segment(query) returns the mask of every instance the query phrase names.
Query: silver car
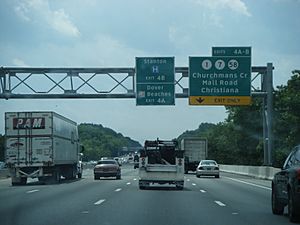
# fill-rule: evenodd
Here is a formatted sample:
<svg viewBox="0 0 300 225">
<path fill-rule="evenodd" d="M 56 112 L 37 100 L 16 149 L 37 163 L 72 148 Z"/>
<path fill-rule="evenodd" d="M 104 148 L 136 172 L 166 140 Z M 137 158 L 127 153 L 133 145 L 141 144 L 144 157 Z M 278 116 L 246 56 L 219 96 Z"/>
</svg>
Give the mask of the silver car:
<svg viewBox="0 0 300 225">
<path fill-rule="evenodd" d="M 197 167 L 196 171 L 196 175 L 199 179 L 200 176 L 216 176 L 214 177 L 218 178 L 220 177 L 219 172 L 219 166 L 216 161 L 212 160 L 201 160 L 198 166 Z"/>
</svg>

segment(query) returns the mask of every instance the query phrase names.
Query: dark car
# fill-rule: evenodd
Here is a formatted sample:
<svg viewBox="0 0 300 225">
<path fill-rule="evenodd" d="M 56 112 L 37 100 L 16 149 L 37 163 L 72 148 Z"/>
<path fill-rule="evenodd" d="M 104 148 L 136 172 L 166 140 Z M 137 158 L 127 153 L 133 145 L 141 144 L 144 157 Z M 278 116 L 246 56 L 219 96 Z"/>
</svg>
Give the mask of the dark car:
<svg viewBox="0 0 300 225">
<path fill-rule="evenodd" d="M 100 160 L 96 165 L 94 168 L 94 179 L 96 180 L 101 178 L 99 177 L 116 177 L 116 179 L 121 179 L 121 169 L 117 161 L 112 159 L 113 160 Z"/>
<path fill-rule="evenodd" d="M 297 145 L 292 151 L 287 158 L 285 162 L 281 171 L 275 174 L 272 183 L 272 209 L 273 213 L 279 215 L 283 214 L 285 205 L 288 205 L 288 214 L 291 222 L 296 222 L 300 220 L 300 145 Z"/>
</svg>

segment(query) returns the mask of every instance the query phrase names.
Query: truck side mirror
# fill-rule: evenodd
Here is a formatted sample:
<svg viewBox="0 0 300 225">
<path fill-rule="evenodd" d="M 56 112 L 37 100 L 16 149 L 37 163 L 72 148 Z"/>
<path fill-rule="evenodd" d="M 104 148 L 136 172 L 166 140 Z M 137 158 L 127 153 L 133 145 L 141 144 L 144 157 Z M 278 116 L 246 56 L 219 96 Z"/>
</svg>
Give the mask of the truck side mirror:
<svg viewBox="0 0 300 225">
<path fill-rule="evenodd" d="M 82 154 L 85 150 L 85 149 L 83 145 L 80 145 L 80 151 Z"/>
</svg>

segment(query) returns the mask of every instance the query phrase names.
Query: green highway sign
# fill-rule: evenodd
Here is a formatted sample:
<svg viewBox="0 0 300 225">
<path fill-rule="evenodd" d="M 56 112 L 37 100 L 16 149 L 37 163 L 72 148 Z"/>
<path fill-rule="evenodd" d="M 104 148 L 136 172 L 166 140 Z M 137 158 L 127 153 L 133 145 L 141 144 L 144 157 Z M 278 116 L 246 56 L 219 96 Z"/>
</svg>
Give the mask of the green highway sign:
<svg viewBox="0 0 300 225">
<path fill-rule="evenodd" d="M 174 57 L 136 57 L 136 105 L 175 105 L 175 62 Z"/>
<path fill-rule="evenodd" d="M 213 57 L 189 57 L 189 105 L 249 105 L 251 101 L 251 48 L 247 47 L 228 47 L 230 48 L 222 47 L 213 47 Z"/>
</svg>

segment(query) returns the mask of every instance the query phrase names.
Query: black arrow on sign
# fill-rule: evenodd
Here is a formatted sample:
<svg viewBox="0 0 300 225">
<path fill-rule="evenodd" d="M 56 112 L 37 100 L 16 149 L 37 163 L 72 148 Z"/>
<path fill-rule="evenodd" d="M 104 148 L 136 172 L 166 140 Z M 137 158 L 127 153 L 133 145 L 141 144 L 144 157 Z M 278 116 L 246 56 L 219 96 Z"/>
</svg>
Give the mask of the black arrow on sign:
<svg viewBox="0 0 300 225">
<path fill-rule="evenodd" d="M 197 102 L 201 104 L 203 102 L 204 102 L 205 99 L 203 99 L 200 97 L 196 99 Z"/>
</svg>

